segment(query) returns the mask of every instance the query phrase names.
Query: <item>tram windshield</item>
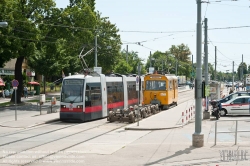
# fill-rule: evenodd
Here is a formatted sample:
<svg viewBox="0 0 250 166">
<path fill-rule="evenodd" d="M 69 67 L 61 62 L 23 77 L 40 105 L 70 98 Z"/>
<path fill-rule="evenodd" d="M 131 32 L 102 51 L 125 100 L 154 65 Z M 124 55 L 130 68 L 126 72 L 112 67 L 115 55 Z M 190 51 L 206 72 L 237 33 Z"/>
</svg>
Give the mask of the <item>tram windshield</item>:
<svg viewBox="0 0 250 166">
<path fill-rule="evenodd" d="M 76 103 L 83 102 L 83 90 L 84 80 L 80 79 L 67 79 L 63 81 L 62 89 L 61 94 L 61 102 L 70 103 Z"/>
<path fill-rule="evenodd" d="M 146 90 L 166 90 L 166 81 L 154 80 L 150 80 L 152 81 L 146 81 Z"/>
</svg>

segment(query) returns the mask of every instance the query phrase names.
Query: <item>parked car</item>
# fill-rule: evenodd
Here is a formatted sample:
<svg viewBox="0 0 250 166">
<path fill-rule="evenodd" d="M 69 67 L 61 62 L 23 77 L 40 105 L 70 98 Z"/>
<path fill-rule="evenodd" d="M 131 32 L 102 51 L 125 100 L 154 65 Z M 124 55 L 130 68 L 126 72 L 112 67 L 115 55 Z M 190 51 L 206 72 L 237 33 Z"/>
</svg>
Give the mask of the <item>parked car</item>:
<svg viewBox="0 0 250 166">
<path fill-rule="evenodd" d="M 219 103 L 224 103 L 239 96 L 250 96 L 250 92 L 242 91 L 237 91 L 239 92 L 231 93 L 231 94 L 227 96 L 222 99 L 218 100 L 221 102 Z"/>
<path fill-rule="evenodd" d="M 250 96 L 240 96 L 235 98 L 234 98 L 224 103 L 221 103 L 221 107 L 220 114 L 222 116 L 226 116 L 228 114 L 239 114 L 237 115 L 244 114 L 250 114 L 250 106 L 249 108 L 250 100 Z"/>
</svg>

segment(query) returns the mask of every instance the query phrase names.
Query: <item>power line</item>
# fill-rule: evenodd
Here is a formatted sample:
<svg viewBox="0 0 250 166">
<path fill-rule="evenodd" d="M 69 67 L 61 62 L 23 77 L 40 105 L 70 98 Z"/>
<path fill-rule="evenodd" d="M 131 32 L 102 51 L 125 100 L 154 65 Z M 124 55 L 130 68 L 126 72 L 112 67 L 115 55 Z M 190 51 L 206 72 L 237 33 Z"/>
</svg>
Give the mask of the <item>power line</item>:
<svg viewBox="0 0 250 166">
<path fill-rule="evenodd" d="M 214 28 L 210 28 L 207 30 L 212 30 L 225 29 L 230 29 L 243 28 L 249 28 L 250 26 L 236 26 L 234 27 L 228 27 Z"/>
<path fill-rule="evenodd" d="M 188 32 L 197 32 L 194 30 L 180 31 L 135 31 L 131 30 L 131 31 L 122 30 L 118 32 L 120 32 L 135 33 L 173 33 Z"/>
<path fill-rule="evenodd" d="M 218 51 L 218 47 L 216 50 L 222 55 L 227 58 L 233 61 L 231 58 L 229 58 L 223 54 L 219 49 Z M 215 46 L 209 37 L 208 38 L 209 40 L 213 46 Z"/>
</svg>

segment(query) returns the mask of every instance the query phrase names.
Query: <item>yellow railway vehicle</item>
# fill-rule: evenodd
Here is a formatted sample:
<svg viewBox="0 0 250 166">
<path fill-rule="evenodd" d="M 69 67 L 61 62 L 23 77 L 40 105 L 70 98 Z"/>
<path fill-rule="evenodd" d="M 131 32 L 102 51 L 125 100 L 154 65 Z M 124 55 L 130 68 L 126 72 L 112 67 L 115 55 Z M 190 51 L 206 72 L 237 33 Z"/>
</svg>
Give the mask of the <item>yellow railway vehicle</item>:
<svg viewBox="0 0 250 166">
<path fill-rule="evenodd" d="M 158 104 L 161 109 L 167 109 L 170 107 L 168 106 L 177 105 L 178 95 L 178 80 L 176 76 L 175 75 L 167 74 L 163 75 L 159 74 L 149 74 L 144 77 L 143 100 L 143 101 L 145 105 L 150 104 Z"/>
</svg>

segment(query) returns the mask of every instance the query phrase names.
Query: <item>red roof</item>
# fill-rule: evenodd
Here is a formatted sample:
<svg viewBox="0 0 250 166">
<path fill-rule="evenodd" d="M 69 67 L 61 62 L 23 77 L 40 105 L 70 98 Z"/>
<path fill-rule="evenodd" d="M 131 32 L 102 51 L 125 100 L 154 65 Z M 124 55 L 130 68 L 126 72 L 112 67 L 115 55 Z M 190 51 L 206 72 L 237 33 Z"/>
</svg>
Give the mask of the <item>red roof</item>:
<svg viewBox="0 0 250 166">
<path fill-rule="evenodd" d="M 5 85 L 4 81 L 0 78 L 0 86 L 5 86 Z"/>
<path fill-rule="evenodd" d="M 31 82 L 28 82 L 28 84 L 33 85 L 41 85 L 37 82 L 33 82 L 35 81 Z"/>
</svg>

